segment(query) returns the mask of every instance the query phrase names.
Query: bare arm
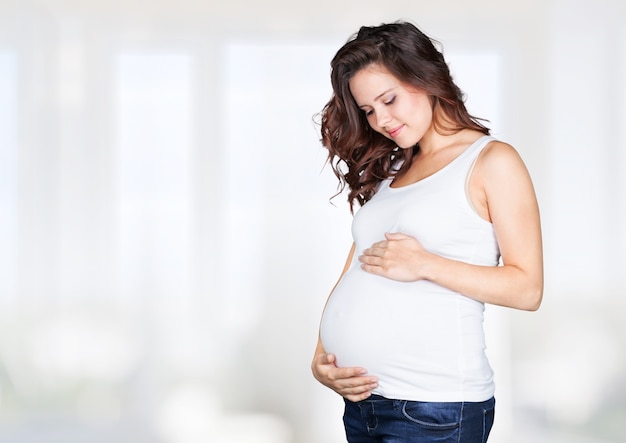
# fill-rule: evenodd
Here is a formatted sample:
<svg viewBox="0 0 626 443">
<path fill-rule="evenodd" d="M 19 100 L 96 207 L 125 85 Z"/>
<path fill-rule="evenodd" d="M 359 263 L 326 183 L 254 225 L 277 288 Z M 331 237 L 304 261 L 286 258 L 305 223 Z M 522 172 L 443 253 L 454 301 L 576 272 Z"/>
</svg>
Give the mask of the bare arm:
<svg viewBox="0 0 626 443">
<path fill-rule="evenodd" d="M 370 396 L 371 390 L 377 386 L 377 381 L 376 377 L 366 375 L 368 371 L 364 368 L 356 367 L 339 368 L 335 365 L 336 360 L 333 354 L 326 353 L 319 337 L 311 367 L 314 376 L 319 382 L 328 387 L 349 400 L 356 402 L 364 399 Z M 353 244 L 340 277 L 333 288 L 333 291 L 350 266 L 355 250 L 355 245 Z"/>
<path fill-rule="evenodd" d="M 493 223 L 501 253 L 503 266 L 479 266 L 444 258 L 426 251 L 417 239 L 401 234 L 387 234 L 385 240 L 375 243 L 359 257 L 364 270 L 396 280 L 407 281 L 428 280 L 482 302 L 526 310 L 536 310 L 540 306 L 543 292 L 543 269 L 542 246 L 539 212 L 535 194 L 528 171 L 516 151 L 507 144 L 497 142 L 489 146 L 481 153 L 475 167 L 470 184 L 470 194 L 478 212 Z"/>
</svg>

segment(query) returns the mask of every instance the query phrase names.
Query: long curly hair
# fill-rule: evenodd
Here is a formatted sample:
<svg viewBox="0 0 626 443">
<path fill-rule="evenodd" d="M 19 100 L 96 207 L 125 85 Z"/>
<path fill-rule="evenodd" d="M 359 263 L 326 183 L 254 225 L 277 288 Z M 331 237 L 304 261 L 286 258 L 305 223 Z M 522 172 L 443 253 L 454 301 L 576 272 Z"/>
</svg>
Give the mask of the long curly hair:
<svg viewBox="0 0 626 443">
<path fill-rule="evenodd" d="M 350 91 L 349 82 L 357 72 L 371 65 L 382 66 L 403 83 L 413 86 L 427 93 L 432 104 L 434 128 L 441 133 L 454 133 L 467 128 L 489 134 L 489 129 L 468 113 L 464 104 L 464 95 L 454 82 L 442 54 L 436 47 L 441 45 L 427 36 L 409 22 L 396 22 L 373 27 L 361 27 L 336 54 L 331 62 L 332 97 L 321 112 L 321 142 L 328 151 L 328 162 L 339 180 L 338 195 L 348 187 L 348 199 L 352 213 L 355 201 L 361 206 L 373 197 L 381 181 L 402 173 L 410 167 L 414 156 L 419 150 L 419 144 L 411 149 L 400 149 L 390 140 L 371 128 L 363 111 L 359 109 Z M 399 170 L 394 168 L 402 161 Z"/>
</svg>

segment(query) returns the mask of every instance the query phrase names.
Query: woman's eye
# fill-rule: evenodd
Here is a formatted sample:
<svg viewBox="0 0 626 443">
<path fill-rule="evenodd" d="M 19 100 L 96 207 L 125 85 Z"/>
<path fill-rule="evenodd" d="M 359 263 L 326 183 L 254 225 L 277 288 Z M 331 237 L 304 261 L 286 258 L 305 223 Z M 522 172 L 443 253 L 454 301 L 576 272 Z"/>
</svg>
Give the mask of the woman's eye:
<svg viewBox="0 0 626 443">
<path fill-rule="evenodd" d="M 388 100 L 388 101 L 385 102 L 384 101 L 385 105 L 390 105 L 394 103 L 396 98 L 395 96 Z"/>
<path fill-rule="evenodd" d="M 372 110 L 369 110 L 365 111 L 366 118 L 367 117 L 368 117 L 372 115 L 373 115 L 374 111 Z"/>
</svg>

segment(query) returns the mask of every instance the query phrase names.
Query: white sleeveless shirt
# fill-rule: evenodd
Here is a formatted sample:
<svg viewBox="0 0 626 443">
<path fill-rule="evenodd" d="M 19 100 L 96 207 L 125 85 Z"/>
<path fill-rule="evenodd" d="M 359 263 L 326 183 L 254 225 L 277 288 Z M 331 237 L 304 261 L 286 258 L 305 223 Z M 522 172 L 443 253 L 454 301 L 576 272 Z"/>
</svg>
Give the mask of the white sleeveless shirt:
<svg viewBox="0 0 626 443">
<path fill-rule="evenodd" d="M 336 354 L 338 367 L 365 367 L 369 374 L 379 377 L 378 387 L 373 393 L 389 398 L 416 401 L 446 402 L 457 401 L 485 401 L 494 395 L 493 374 L 486 357 L 483 327 L 484 304 L 428 281 L 400 282 L 364 272 L 357 258 L 364 249 L 383 239 L 386 232 L 399 232 L 415 237 L 428 251 L 450 259 L 486 266 L 498 266 L 500 254 L 492 224 L 480 217 L 472 207 L 467 191 L 467 184 L 475 159 L 493 137 L 484 135 L 441 170 L 413 184 L 398 188 L 390 188 L 391 179 L 382 182 L 376 194 L 355 215 L 351 229 L 356 246 L 353 263 L 335 289 L 325 308 L 320 331 L 325 351 Z"/>
</svg>

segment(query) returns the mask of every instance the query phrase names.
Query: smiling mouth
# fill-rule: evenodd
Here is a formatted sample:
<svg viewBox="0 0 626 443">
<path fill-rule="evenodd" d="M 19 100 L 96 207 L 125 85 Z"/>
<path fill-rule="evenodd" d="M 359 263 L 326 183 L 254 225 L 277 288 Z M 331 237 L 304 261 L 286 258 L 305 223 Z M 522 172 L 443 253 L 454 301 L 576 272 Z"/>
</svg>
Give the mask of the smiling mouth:
<svg viewBox="0 0 626 443">
<path fill-rule="evenodd" d="M 387 131 L 390 136 L 392 138 L 399 134 L 403 127 L 403 125 L 401 125 L 397 127 Z"/>
</svg>

